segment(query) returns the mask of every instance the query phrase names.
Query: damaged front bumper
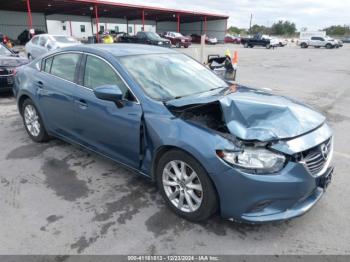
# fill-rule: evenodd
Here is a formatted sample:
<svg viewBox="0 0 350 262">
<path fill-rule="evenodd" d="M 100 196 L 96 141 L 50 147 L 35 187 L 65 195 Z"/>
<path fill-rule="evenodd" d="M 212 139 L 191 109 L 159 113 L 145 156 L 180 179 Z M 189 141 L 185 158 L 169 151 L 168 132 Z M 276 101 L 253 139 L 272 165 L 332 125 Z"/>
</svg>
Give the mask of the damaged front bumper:
<svg viewBox="0 0 350 262">
<path fill-rule="evenodd" d="M 221 207 L 221 215 L 225 218 L 232 219 L 236 221 L 255 223 L 260 223 L 284 220 L 300 216 L 312 208 L 321 197 L 329 183 L 333 173 L 333 168 L 331 167 L 321 176 L 316 178 L 311 175 L 302 164 L 296 163 L 289 163 L 280 175 L 254 175 L 242 173 L 236 170 L 227 171 L 223 176 L 218 176 L 217 184 L 221 189 L 220 197 Z M 223 181 L 219 178 L 226 176 Z M 326 181 L 321 183 L 320 181 Z"/>
<path fill-rule="evenodd" d="M 251 174 L 239 169 L 233 167 L 222 174 L 211 175 L 216 186 L 219 190 L 221 214 L 223 217 L 237 221 L 253 223 L 260 223 L 284 220 L 300 216 L 312 208 L 321 197 L 330 183 L 333 173 L 333 168 L 331 165 L 332 152 L 333 152 L 331 132 L 330 128 L 325 124 L 316 130 L 303 136 L 293 139 L 287 142 L 280 142 L 284 145 L 278 148 L 290 152 L 297 147 L 306 151 L 293 151 L 294 155 L 304 155 L 304 159 L 290 160 L 280 172 L 273 174 Z M 316 153 L 319 149 L 320 154 L 319 157 L 326 157 L 316 171 L 314 162 L 308 164 L 307 159 L 308 155 L 315 159 Z M 322 154 L 323 145 L 329 145 L 329 151 L 327 156 Z M 309 148 L 304 147 L 309 144 Z"/>
</svg>

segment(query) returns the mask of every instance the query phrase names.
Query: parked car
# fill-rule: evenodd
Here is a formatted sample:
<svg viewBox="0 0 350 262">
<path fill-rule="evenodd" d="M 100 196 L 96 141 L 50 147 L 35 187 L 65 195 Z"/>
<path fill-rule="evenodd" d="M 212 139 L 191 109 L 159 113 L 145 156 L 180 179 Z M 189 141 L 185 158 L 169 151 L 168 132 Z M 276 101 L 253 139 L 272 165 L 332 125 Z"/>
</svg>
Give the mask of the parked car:
<svg viewBox="0 0 350 262">
<path fill-rule="evenodd" d="M 277 39 L 269 37 L 269 36 L 261 34 L 257 34 L 250 38 L 242 38 L 241 40 L 241 44 L 243 44 L 245 48 L 249 48 L 248 47 L 252 48 L 255 46 L 260 46 L 265 47 L 269 50 L 272 46 L 273 47 L 279 46 L 279 42 Z"/>
<path fill-rule="evenodd" d="M 208 36 L 206 36 L 205 39 L 205 43 L 208 44 L 214 45 L 218 43 L 218 42 L 217 38 Z M 197 34 L 191 34 L 191 38 L 193 43 L 201 43 L 201 36 Z"/>
<path fill-rule="evenodd" d="M 179 48 L 183 46 L 183 47 L 188 48 L 191 44 L 191 39 L 188 37 L 183 36 L 181 33 L 175 32 L 165 32 L 163 35 L 163 37 L 169 40 L 170 40 L 171 44 L 174 45 Z"/>
<path fill-rule="evenodd" d="M 283 47 L 287 45 L 288 43 L 289 42 L 285 39 L 281 38 L 276 38 L 276 39 L 278 42 L 279 47 Z"/>
<path fill-rule="evenodd" d="M 342 40 L 343 43 L 350 43 L 350 37 L 344 37 Z"/>
<path fill-rule="evenodd" d="M 337 43 L 336 48 L 343 47 L 343 41 L 339 39 L 335 39 L 335 40 Z"/>
<path fill-rule="evenodd" d="M 167 39 L 161 38 L 157 33 L 140 31 L 135 36 L 131 36 L 127 34 L 122 35 L 118 38 L 119 42 L 124 43 L 135 43 L 142 44 L 155 45 L 165 47 L 171 47 L 171 42 Z"/>
<path fill-rule="evenodd" d="M 182 53 L 160 47 L 141 45 L 119 44 L 115 45 L 83 45 L 57 50 L 21 68 L 16 75 L 15 93 L 20 113 L 29 136 L 33 141 L 42 142 L 53 136 L 81 146 L 105 156 L 156 182 L 167 205 L 177 214 L 191 221 L 205 220 L 218 210 L 224 218 L 256 223 L 289 219 L 306 213 L 322 196 L 331 179 L 333 172 L 331 164 L 333 148 L 332 132 L 324 117 L 307 106 L 286 97 L 271 94 L 264 91 L 227 83 L 203 65 Z"/>
<path fill-rule="evenodd" d="M 14 82 L 14 76 L 18 67 L 27 63 L 28 63 L 28 59 L 20 57 L 19 56 L 19 55 L 12 50 L 8 48 L 0 42 L 0 93 L 9 92 L 11 92 Z"/>
<path fill-rule="evenodd" d="M 241 38 L 236 36 L 230 35 L 226 35 L 224 41 L 226 43 L 240 44 L 241 42 Z"/>
<path fill-rule="evenodd" d="M 65 47 L 77 45 L 81 44 L 80 42 L 72 37 L 62 35 L 58 35 L 40 34 L 42 35 L 37 35 L 32 38 L 25 46 L 25 50 L 27 55 L 30 60 L 34 59 L 52 50 L 54 50 Z"/>
<path fill-rule="evenodd" d="M 17 38 L 20 45 L 25 45 L 31 38 L 31 36 L 29 30 L 25 29 L 24 31 L 19 34 Z M 34 29 L 35 35 L 45 34 L 46 32 L 42 30 L 38 29 Z"/>
<path fill-rule="evenodd" d="M 328 49 L 339 47 L 339 43 L 334 39 L 326 36 L 326 37 L 313 36 L 307 39 L 301 39 L 299 40 L 299 44 L 301 48 L 307 48 L 310 46 L 312 46 L 316 48 L 324 47 Z"/>
</svg>

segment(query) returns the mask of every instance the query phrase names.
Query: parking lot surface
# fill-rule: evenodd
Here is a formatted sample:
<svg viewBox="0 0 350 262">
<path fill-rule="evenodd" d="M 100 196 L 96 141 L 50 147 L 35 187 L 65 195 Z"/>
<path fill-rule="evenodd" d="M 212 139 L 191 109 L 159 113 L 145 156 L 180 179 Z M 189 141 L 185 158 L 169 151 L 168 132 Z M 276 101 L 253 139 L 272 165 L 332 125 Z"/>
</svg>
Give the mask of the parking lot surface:
<svg viewBox="0 0 350 262">
<path fill-rule="evenodd" d="M 335 50 L 315 49 L 301 49 L 293 46 L 268 50 L 263 48 L 245 49 L 237 45 L 220 45 L 206 48 L 205 54 L 223 54 L 226 48 L 239 51 L 238 83 L 254 87 L 270 89 L 274 93 L 290 96 L 308 104 L 325 114 L 335 133 L 335 147 L 334 162 L 336 170 L 332 183 L 324 196 L 314 208 L 302 217 L 290 221 L 261 225 L 249 225 L 230 222 L 216 216 L 204 223 L 196 224 L 185 221 L 168 210 L 154 186 L 145 179 L 108 160 L 97 155 L 55 139 L 45 144 L 36 144 L 30 140 L 25 131 L 13 98 L 2 95 L 0 99 L 0 204 L 0 254 L 187 254 L 350 254 L 350 229 L 349 225 L 350 209 L 349 165 L 350 157 L 350 59 L 350 45 Z M 200 52 L 195 46 L 180 50 L 198 59 Z"/>
</svg>

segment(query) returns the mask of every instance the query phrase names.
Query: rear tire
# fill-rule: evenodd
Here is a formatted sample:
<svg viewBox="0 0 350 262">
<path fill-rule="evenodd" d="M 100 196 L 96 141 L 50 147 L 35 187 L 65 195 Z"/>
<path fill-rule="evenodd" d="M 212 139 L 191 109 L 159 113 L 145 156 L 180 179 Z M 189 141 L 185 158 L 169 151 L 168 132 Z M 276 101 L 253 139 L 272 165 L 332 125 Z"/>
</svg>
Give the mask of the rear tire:
<svg viewBox="0 0 350 262">
<path fill-rule="evenodd" d="M 29 99 L 27 99 L 23 102 L 22 106 L 21 111 L 25 128 L 28 134 L 32 140 L 39 143 L 43 142 L 47 142 L 50 138 L 45 129 L 41 116 L 33 102 Z"/>
<path fill-rule="evenodd" d="M 156 168 L 156 178 L 159 189 L 166 203 L 171 210 L 178 215 L 190 221 L 197 222 L 206 220 L 216 212 L 218 208 L 218 200 L 216 191 L 207 173 L 198 161 L 188 154 L 180 150 L 170 150 L 161 156 Z"/>
<path fill-rule="evenodd" d="M 301 48 L 308 48 L 308 45 L 306 43 L 302 43 L 300 44 Z"/>
<path fill-rule="evenodd" d="M 249 47 L 248 43 L 245 43 L 244 46 L 244 48 L 248 48 Z"/>
<path fill-rule="evenodd" d="M 29 53 L 28 53 L 27 57 L 28 55 L 28 60 L 32 61 L 33 59 L 32 55 Z"/>
</svg>

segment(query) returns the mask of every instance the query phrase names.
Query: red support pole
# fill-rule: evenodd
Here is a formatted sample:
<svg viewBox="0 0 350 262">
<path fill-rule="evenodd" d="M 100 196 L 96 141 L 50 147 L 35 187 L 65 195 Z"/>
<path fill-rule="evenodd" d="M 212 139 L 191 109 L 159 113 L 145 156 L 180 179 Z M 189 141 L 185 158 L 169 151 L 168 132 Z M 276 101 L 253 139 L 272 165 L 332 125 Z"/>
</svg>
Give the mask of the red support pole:
<svg viewBox="0 0 350 262">
<path fill-rule="evenodd" d="M 145 13 L 143 9 L 142 12 L 142 31 L 145 31 Z"/>
<path fill-rule="evenodd" d="M 28 22 L 29 30 L 33 28 L 32 14 L 31 13 L 30 0 L 26 0 L 27 5 L 28 17 Z"/>
<path fill-rule="evenodd" d="M 99 22 L 98 11 L 98 7 L 99 6 L 95 5 L 95 16 L 96 22 L 95 20 L 96 24 L 96 38 L 98 44 L 99 41 Z"/>
<path fill-rule="evenodd" d="M 204 20 L 204 32 L 206 36 L 207 33 L 207 18 L 205 15 Z"/>
<path fill-rule="evenodd" d="M 180 32 L 180 15 L 178 12 L 177 17 L 177 32 L 181 33 Z"/>
<path fill-rule="evenodd" d="M 69 22 L 70 30 L 70 36 L 73 36 L 72 28 L 72 24 L 70 20 Z"/>
</svg>

